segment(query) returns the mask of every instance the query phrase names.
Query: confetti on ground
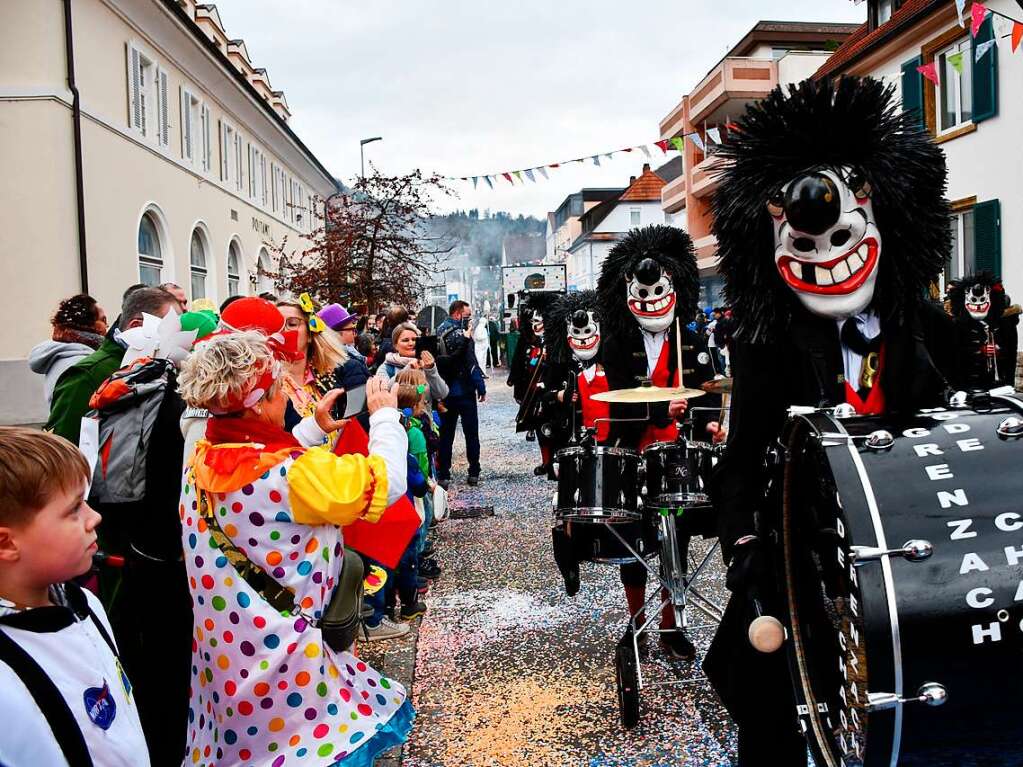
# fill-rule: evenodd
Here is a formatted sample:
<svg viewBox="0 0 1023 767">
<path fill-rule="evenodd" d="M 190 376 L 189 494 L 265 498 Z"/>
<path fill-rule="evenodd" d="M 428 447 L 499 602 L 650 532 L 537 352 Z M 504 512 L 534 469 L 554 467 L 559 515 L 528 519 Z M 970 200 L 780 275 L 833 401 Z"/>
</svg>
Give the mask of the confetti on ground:
<svg viewBox="0 0 1023 767">
<path fill-rule="evenodd" d="M 483 472 L 479 487 L 465 486 L 464 446 L 458 434 L 451 492 L 452 517 L 435 529 L 435 553 L 444 571 L 427 598 L 429 610 L 418 629 L 413 692 L 418 718 L 401 763 L 406 767 L 680 767 L 731 765 L 735 746 L 734 727 L 696 664 L 667 661 L 652 637 L 649 658 L 641 667 L 649 685 L 641 693 L 641 723 L 629 733 L 620 726 L 613 659 L 615 645 L 627 625 L 618 567 L 583 564 L 581 592 L 569 600 L 552 558 L 550 531 L 553 483 L 533 476 L 532 468 L 539 462 L 539 448 L 514 432 L 515 406 L 500 370 L 488 381 L 489 399 L 480 409 Z M 721 603 L 724 599 L 723 574 L 717 554 L 699 583 L 702 591 Z M 695 627 L 689 633 L 703 656 L 714 629 Z M 494 516 L 455 519 L 457 509 L 493 506 Z M 705 541 L 693 541 L 693 558 L 709 546 Z M 699 613 L 692 613 L 693 624 L 704 622 Z"/>
</svg>

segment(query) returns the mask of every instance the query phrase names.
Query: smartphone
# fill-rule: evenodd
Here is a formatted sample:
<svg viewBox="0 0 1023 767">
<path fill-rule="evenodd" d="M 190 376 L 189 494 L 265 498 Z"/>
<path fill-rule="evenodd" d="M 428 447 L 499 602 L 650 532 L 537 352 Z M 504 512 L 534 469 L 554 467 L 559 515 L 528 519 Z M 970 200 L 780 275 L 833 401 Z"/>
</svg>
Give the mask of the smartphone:
<svg viewBox="0 0 1023 767">
<path fill-rule="evenodd" d="M 334 403 L 331 414 L 334 420 L 341 420 L 346 417 L 347 407 L 347 392 L 343 392 Z"/>
<path fill-rule="evenodd" d="M 423 351 L 427 351 L 436 358 L 438 355 L 438 340 L 436 336 L 424 336 L 417 337 L 415 344 L 415 358 L 421 358 Z"/>
</svg>

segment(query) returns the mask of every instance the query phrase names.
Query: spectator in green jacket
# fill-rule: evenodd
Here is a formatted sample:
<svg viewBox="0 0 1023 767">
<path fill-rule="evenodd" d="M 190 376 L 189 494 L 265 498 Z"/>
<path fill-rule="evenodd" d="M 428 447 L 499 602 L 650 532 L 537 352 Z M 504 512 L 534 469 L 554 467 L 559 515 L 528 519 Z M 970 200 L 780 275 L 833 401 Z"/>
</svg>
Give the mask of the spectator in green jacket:
<svg viewBox="0 0 1023 767">
<path fill-rule="evenodd" d="M 110 330 L 97 350 L 66 370 L 58 380 L 53 392 L 50 414 L 45 428 L 77 445 L 79 441 L 81 419 L 89 411 L 89 399 L 103 381 L 120 368 L 126 347 L 119 339 L 119 330 L 125 330 L 142 325 L 144 312 L 161 318 L 171 311 L 180 313 L 178 302 L 174 296 L 161 288 L 145 287 L 126 293 L 118 323 Z"/>
</svg>

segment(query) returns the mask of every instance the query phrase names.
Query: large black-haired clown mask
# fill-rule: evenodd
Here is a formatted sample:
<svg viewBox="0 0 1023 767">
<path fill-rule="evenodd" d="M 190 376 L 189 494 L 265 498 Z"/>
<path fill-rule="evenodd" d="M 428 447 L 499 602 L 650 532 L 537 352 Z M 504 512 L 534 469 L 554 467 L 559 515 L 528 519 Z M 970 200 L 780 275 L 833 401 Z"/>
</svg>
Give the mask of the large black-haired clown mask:
<svg viewBox="0 0 1023 767">
<path fill-rule="evenodd" d="M 581 362 L 588 362 L 595 358 L 599 350 L 601 340 L 600 329 L 600 324 L 595 317 L 592 310 L 587 311 L 581 309 L 574 312 L 567 322 L 567 344 L 575 358 Z"/>
<path fill-rule="evenodd" d="M 644 258 L 637 266 L 634 273 L 626 275 L 627 299 L 628 308 L 643 329 L 652 333 L 664 331 L 670 326 L 675 316 L 676 294 L 669 273 L 651 258 Z"/>
<path fill-rule="evenodd" d="M 981 321 L 986 319 L 991 308 L 991 286 L 981 283 L 977 283 L 966 289 L 964 299 L 965 309 L 972 319 Z"/>
<path fill-rule="evenodd" d="M 782 278 L 806 309 L 815 314 L 836 319 L 844 319 L 862 312 L 873 300 L 882 248 L 882 239 L 873 213 L 869 183 L 855 169 L 843 168 L 838 170 L 824 169 L 798 176 L 769 198 L 767 205 L 773 224 L 776 266 Z"/>
</svg>

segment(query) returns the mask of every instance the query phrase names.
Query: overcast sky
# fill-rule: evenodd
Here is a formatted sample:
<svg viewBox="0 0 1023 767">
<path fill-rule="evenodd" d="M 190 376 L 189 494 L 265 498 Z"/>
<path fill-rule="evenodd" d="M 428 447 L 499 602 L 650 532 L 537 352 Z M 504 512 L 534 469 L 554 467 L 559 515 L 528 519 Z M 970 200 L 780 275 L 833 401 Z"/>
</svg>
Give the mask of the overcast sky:
<svg viewBox="0 0 1023 767">
<path fill-rule="evenodd" d="M 293 113 L 290 125 L 328 168 L 346 182 L 359 173 L 359 139 L 379 135 L 383 141 L 366 146 L 366 159 L 386 174 L 400 174 L 417 167 L 450 176 L 479 175 L 555 162 L 659 139 L 658 122 L 759 19 L 863 22 L 867 4 L 854 5 L 852 0 L 634 0 L 627 2 L 609 0 L 297 0 L 215 0 L 229 37 L 244 39 L 255 66 L 266 67 L 273 88 L 283 90 Z M 494 191 L 455 181 L 459 197 L 444 204 L 446 208 L 486 208 L 542 216 L 579 188 L 623 186 L 640 168 L 644 159 L 635 153 L 618 155 L 598 167 L 577 164 L 551 172 L 551 180 L 513 187 L 500 178 Z"/>
</svg>

